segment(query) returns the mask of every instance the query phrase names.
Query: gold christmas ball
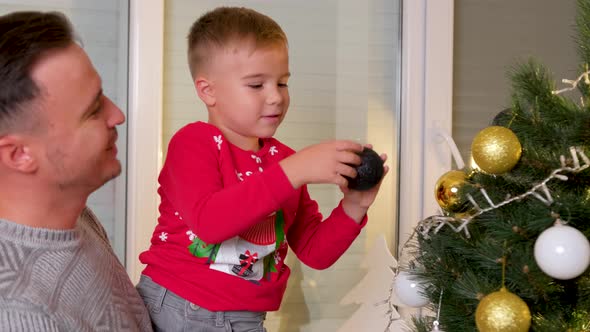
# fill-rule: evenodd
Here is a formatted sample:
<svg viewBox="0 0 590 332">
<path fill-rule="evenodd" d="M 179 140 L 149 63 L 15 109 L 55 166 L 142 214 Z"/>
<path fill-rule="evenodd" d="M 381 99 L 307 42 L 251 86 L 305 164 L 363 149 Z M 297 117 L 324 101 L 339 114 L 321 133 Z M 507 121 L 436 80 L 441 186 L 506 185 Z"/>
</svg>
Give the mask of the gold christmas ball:
<svg viewBox="0 0 590 332">
<path fill-rule="evenodd" d="M 472 156 L 474 161 L 480 169 L 487 173 L 494 174 L 501 174 L 509 171 L 514 167 L 521 157 L 522 149 L 521 145 L 517 137 L 510 129 L 499 126 L 490 126 L 480 131 L 476 136 L 472 142 L 471 148 Z"/>
<path fill-rule="evenodd" d="M 521 298 L 502 287 L 499 291 L 491 293 L 484 297 L 480 302 L 476 310 L 476 323 L 477 327 L 480 332 L 528 332 L 531 324 L 531 316 L 530 311 L 527 305 Z"/>
<path fill-rule="evenodd" d="M 452 170 L 443 174 L 437 181 L 434 192 L 435 198 L 441 208 L 448 212 L 461 212 L 465 210 L 465 201 L 459 196 L 459 189 L 466 184 L 466 174 L 462 171 L 456 170 Z"/>
</svg>

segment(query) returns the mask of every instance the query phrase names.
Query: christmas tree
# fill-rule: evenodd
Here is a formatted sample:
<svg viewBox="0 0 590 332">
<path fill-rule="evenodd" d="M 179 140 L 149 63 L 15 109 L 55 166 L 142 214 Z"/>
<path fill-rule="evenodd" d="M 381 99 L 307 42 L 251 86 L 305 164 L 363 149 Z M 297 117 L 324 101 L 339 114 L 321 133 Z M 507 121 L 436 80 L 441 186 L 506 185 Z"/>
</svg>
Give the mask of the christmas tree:
<svg viewBox="0 0 590 332">
<path fill-rule="evenodd" d="M 516 66 L 511 70 L 512 102 L 510 108 L 499 113 L 472 141 L 471 152 L 475 164 L 443 174 L 436 185 L 435 194 L 442 213 L 420 221 L 410 241 L 404 248 L 411 258 L 402 271 L 411 275 L 419 286 L 419 294 L 428 297 L 434 317 L 417 317 L 414 322 L 417 331 L 424 332 L 443 330 L 449 332 L 474 331 L 590 331 L 590 204 L 590 71 L 590 0 L 578 0 L 577 39 L 581 61 L 579 76 L 561 83 L 554 82 L 549 70 L 534 59 Z"/>
</svg>

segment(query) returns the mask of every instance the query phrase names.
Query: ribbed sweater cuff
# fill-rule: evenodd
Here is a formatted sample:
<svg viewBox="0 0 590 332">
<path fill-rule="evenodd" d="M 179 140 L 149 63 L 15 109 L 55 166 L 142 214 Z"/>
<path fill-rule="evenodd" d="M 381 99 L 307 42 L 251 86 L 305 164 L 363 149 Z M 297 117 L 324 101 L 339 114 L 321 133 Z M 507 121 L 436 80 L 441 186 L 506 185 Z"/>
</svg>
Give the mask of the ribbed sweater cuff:
<svg viewBox="0 0 590 332">
<path fill-rule="evenodd" d="M 356 230 L 359 231 L 366 225 L 368 221 L 368 217 L 366 213 L 360 223 L 358 223 L 353 219 L 349 216 L 347 215 L 342 206 L 342 200 L 341 200 L 338 206 L 333 211 L 331 215 L 336 218 L 346 220 L 346 225 L 351 227 L 351 228 Z"/>
</svg>

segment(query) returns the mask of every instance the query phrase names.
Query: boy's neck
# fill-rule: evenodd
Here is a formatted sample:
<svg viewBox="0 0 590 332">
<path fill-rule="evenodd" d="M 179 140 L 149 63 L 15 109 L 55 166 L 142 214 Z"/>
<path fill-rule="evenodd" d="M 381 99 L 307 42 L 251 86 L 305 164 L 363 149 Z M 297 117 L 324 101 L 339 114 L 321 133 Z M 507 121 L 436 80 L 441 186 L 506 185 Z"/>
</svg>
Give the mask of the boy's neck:
<svg viewBox="0 0 590 332">
<path fill-rule="evenodd" d="M 215 126 L 221 131 L 226 140 L 233 145 L 243 150 L 257 152 L 261 149 L 262 145 L 262 139 L 255 137 L 245 137 L 235 133 L 234 132 L 223 127 L 213 122 L 209 121 L 208 123 Z"/>
</svg>

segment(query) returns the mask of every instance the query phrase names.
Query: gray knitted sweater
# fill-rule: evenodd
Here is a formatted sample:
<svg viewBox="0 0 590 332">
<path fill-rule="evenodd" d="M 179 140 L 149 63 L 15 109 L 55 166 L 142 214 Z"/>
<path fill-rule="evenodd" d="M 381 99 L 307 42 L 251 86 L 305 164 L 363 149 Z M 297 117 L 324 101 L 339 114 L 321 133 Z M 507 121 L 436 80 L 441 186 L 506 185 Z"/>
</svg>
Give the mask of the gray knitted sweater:
<svg viewBox="0 0 590 332">
<path fill-rule="evenodd" d="M 6 332 L 13 331 L 152 331 L 149 315 L 143 302 L 111 248 L 103 228 L 96 222 L 94 215 L 87 208 L 79 218 L 76 229 L 60 231 L 28 227 L 0 219 L 0 331 Z"/>
</svg>

